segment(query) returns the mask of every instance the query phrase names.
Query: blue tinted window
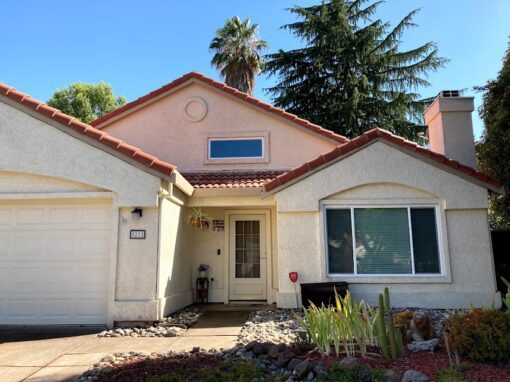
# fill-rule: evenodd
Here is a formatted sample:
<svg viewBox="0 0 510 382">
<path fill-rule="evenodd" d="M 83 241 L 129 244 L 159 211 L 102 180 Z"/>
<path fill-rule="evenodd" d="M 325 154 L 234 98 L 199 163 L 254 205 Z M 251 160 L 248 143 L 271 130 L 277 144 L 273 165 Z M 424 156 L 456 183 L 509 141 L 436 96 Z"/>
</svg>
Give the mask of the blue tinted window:
<svg viewBox="0 0 510 382">
<path fill-rule="evenodd" d="M 229 158 L 263 158 L 263 140 L 259 138 L 255 138 L 251 139 L 237 139 L 215 140 L 210 140 L 209 157 L 214 159 Z"/>
</svg>

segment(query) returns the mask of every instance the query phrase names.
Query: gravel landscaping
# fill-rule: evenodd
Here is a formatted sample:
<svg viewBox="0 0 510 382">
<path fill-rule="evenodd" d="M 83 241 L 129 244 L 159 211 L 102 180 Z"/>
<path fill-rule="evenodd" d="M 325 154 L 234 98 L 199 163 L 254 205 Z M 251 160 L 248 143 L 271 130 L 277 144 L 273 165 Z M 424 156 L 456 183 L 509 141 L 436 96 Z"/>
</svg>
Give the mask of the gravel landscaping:
<svg viewBox="0 0 510 382">
<path fill-rule="evenodd" d="M 188 328 L 198 321 L 202 313 L 196 306 L 192 306 L 178 311 L 158 322 L 151 325 L 139 325 L 131 327 L 118 327 L 110 330 L 106 330 L 98 334 L 98 337 L 174 337 L 182 335 L 186 330 Z"/>
<path fill-rule="evenodd" d="M 304 342 L 303 330 L 296 319 L 296 314 L 303 314 L 298 311 L 277 309 L 251 312 L 238 338 L 238 345 L 230 349 L 214 349 L 206 350 L 196 347 L 191 352 L 147 353 L 117 353 L 106 356 L 80 377 L 78 382 L 93 381 L 105 382 L 120 381 L 163 381 L 165 375 L 190 377 L 190 381 L 231 381 L 253 375 L 258 377 L 245 380 L 276 381 L 353 381 L 423 382 L 434 381 L 441 371 L 456 371 L 450 367 L 446 350 L 441 337 L 435 341 L 434 352 L 406 350 L 403 359 L 388 360 L 376 355 L 363 358 L 324 356 L 315 351 L 311 345 Z M 139 334 L 143 336 L 173 336 L 172 332 L 181 334 L 200 317 L 200 312 L 194 307 L 179 311 L 158 324 L 143 328 L 117 328 L 104 336 Z M 510 367 L 499 367 L 462 360 L 466 368 L 462 381 L 481 382 L 492 380 L 500 382 L 510 381 Z M 441 336 L 444 320 L 457 312 L 453 310 L 408 309 L 412 311 L 428 314 L 432 325 L 437 333 Z M 239 374 L 239 369 L 248 374 Z"/>
</svg>

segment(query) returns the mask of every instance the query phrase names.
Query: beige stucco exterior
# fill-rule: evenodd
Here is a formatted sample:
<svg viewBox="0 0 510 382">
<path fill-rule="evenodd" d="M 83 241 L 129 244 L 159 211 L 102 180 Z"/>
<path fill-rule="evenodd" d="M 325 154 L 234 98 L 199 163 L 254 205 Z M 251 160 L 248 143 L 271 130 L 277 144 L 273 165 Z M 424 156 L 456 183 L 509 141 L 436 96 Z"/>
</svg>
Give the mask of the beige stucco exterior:
<svg viewBox="0 0 510 382">
<path fill-rule="evenodd" d="M 216 89 L 201 83 L 192 83 L 177 90 L 103 127 L 103 131 L 137 146 L 170 163 L 177 165 L 181 171 L 195 170 L 246 169 L 288 169 L 299 165 L 335 147 L 336 143 L 285 120 Z M 207 160 L 207 137 L 264 137 L 268 146 L 265 160 L 231 161 L 219 161 L 215 162 Z M 186 106 L 198 98 L 206 104 L 207 112 L 204 118 L 197 122 L 190 121 L 186 114 Z"/>
<path fill-rule="evenodd" d="M 288 278 L 288 272 L 299 271 L 300 282 L 347 281 L 355 296 L 373 304 L 384 286 L 390 286 L 394 306 L 462 307 L 500 302 L 496 289 L 487 214 L 487 191 L 481 183 L 429 159 L 415 155 L 394 144 L 378 140 L 293 181 L 269 194 L 263 192 L 262 187 L 193 189 L 178 172 L 171 176 L 162 175 L 105 146 L 5 97 L 0 95 L 0 204 L 36 200 L 51 203 L 67 200 L 89 203 L 93 201 L 109 206 L 110 246 L 108 273 L 108 326 L 117 321 L 155 321 L 193 302 L 197 266 L 202 263 L 209 264 L 209 302 L 229 303 L 231 283 L 230 252 L 230 216 L 256 216 L 265 219 L 265 302 L 288 308 L 295 307 L 294 289 Z M 290 169 L 332 149 L 337 143 L 201 82 L 191 81 L 119 117 L 114 118 L 102 127 L 104 131 L 170 163 L 177 165 L 179 170 L 217 171 L 221 170 Z M 323 208 L 328 205 L 357 206 L 409 205 L 432 205 L 438 213 L 442 274 L 434 277 L 330 277 L 326 272 Z M 253 137 L 265 138 L 265 154 L 264 159 L 214 162 L 207 157 L 207 138 L 212 137 Z M 185 222 L 189 208 L 200 208 L 214 219 L 224 221 L 226 228 L 222 231 L 194 229 Z M 130 238 L 130 230 L 146 230 L 146 239 L 136 240 Z M 142 208 L 142 217 L 132 215 L 133 208 Z"/>
<path fill-rule="evenodd" d="M 499 300 L 496 290 L 489 229 L 487 221 L 487 191 L 483 188 L 407 154 L 383 142 L 377 142 L 323 169 L 274 194 L 278 210 L 279 284 L 278 305 L 288 307 L 295 306 L 294 290 L 287 277 L 289 271 L 299 271 L 301 282 L 347 281 L 355 297 L 364 299 L 371 303 L 376 303 L 377 296 L 387 285 L 391 289 L 393 306 L 427 306 L 440 308 L 488 305 Z M 384 206 L 429 205 L 438 207 L 439 219 L 440 249 L 443 267 L 442 275 L 430 277 L 380 277 L 352 276 L 332 277 L 327 274 L 324 241 L 323 205 L 362 206 Z"/>
</svg>

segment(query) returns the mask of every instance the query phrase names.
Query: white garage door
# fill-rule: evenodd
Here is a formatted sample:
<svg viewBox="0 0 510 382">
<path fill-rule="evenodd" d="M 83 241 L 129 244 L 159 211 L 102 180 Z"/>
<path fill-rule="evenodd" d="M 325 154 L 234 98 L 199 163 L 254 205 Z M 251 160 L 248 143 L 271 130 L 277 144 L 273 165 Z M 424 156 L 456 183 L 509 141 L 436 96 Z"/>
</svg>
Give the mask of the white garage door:
<svg viewBox="0 0 510 382">
<path fill-rule="evenodd" d="M 106 321 L 111 222 L 111 203 L 65 202 L 44 201 L 18 203 L 0 202 L 0 324 L 104 324 Z"/>
</svg>

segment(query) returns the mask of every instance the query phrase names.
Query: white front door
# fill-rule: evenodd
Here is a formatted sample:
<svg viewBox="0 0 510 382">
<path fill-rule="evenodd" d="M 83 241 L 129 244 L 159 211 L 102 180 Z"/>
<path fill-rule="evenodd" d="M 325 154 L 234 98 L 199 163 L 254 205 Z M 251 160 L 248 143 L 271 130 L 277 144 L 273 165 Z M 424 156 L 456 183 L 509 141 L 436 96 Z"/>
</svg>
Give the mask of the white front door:
<svg viewBox="0 0 510 382">
<path fill-rule="evenodd" d="M 230 227 L 230 277 L 229 300 L 266 300 L 266 222 L 265 215 L 230 215 L 229 227 Z"/>
</svg>

